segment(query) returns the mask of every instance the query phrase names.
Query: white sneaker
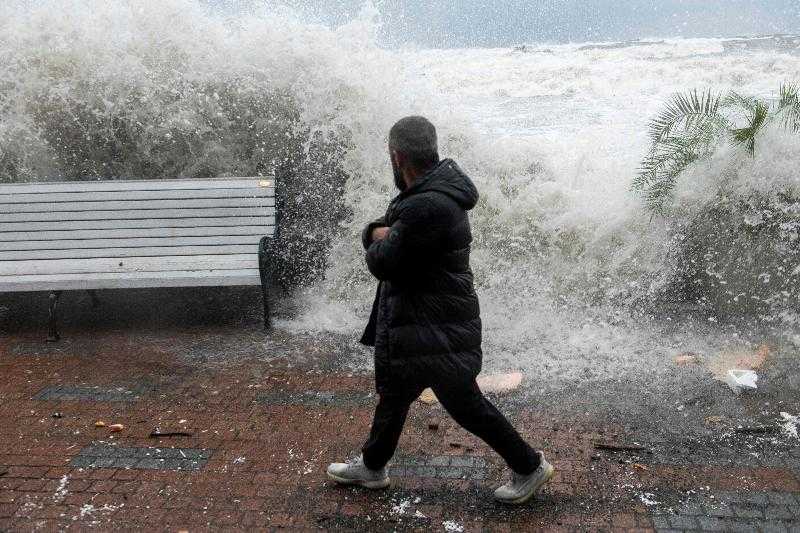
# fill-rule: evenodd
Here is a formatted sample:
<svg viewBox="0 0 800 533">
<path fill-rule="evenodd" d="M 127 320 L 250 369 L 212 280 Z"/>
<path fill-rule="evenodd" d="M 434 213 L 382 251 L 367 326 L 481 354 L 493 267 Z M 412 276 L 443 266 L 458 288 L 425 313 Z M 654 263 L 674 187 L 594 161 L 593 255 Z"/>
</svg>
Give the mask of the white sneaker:
<svg viewBox="0 0 800 533">
<path fill-rule="evenodd" d="M 352 485 L 359 486 L 370 489 L 383 489 L 388 487 L 390 483 L 386 468 L 377 471 L 371 470 L 364 465 L 363 458 L 364 457 L 360 456 L 346 463 L 334 463 L 329 466 L 327 470 L 328 477 L 337 483 L 344 485 Z"/>
<path fill-rule="evenodd" d="M 504 504 L 517 505 L 523 504 L 530 500 L 542 486 L 546 484 L 553 476 L 555 471 L 552 465 L 546 461 L 542 452 L 538 452 L 541 463 L 537 470 L 533 473 L 527 476 L 523 476 L 516 473 L 512 473 L 512 481 L 498 488 L 494 493 L 495 499 Z"/>
</svg>

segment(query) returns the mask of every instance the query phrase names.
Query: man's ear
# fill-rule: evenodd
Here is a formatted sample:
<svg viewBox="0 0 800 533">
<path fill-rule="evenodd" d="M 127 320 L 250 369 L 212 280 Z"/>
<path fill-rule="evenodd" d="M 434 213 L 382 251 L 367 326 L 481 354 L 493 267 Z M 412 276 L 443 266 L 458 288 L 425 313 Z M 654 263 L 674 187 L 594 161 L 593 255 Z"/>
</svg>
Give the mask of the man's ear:
<svg viewBox="0 0 800 533">
<path fill-rule="evenodd" d="M 402 169 L 406 162 L 405 156 L 401 153 L 395 150 L 391 150 L 391 156 L 394 163 L 398 169 Z"/>
</svg>

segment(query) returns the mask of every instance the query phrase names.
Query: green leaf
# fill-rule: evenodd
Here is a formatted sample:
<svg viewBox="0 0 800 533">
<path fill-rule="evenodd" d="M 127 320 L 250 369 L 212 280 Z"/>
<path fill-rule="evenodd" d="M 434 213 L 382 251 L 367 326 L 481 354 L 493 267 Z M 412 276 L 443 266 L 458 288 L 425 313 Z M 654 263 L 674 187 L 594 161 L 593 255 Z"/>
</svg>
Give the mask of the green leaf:
<svg viewBox="0 0 800 533">
<path fill-rule="evenodd" d="M 779 99 L 775 105 L 753 97 L 745 96 L 733 91 L 722 97 L 708 90 L 702 92 L 695 90 L 673 95 L 659 114 L 649 124 L 649 134 L 652 144 L 631 186 L 641 194 L 648 208 L 657 213 L 662 213 L 679 177 L 690 165 L 703 158 L 708 157 L 719 144 L 725 141 L 744 146 L 751 155 L 755 154 L 758 137 L 767 125 L 776 121 L 791 132 L 800 133 L 800 87 L 788 83 L 781 86 Z"/>
</svg>

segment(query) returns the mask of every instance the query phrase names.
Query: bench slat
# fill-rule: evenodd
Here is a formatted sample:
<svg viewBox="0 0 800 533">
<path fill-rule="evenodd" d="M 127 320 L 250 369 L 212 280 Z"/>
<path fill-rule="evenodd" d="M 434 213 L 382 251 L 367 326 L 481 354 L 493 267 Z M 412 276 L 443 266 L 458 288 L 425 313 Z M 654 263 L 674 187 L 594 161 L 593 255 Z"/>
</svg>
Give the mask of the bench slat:
<svg viewBox="0 0 800 533">
<path fill-rule="evenodd" d="M 157 247 L 127 248 L 92 248 L 57 250 L 0 251 L 0 262 L 5 261 L 40 260 L 65 259 L 108 258 L 184 256 L 209 255 L 224 255 L 257 253 L 258 247 L 258 241 L 249 244 L 233 245 L 201 246 Z"/>
<path fill-rule="evenodd" d="M 264 235 L 264 229 L 266 225 L 261 226 L 226 226 L 212 227 L 144 228 L 49 231 L 0 232 L 0 249 L 7 243 L 64 240 L 87 240 L 87 246 L 91 246 L 91 241 L 97 239 L 161 238 L 183 237 L 220 236 L 251 235 Z"/>
<path fill-rule="evenodd" d="M 32 222 L 88 220 L 137 220 L 154 218 L 165 219 L 182 219 L 210 217 L 234 217 L 275 216 L 275 207 L 233 207 L 231 208 L 167 209 L 139 210 L 123 210 L 111 211 L 107 210 L 87 211 L 53 212 L 21 213 L 4 214 L 0 212 L 0 223 L 12 222 Z"/>
<path fill-rule="evenodd" d="M 44 203 L 28 204 L 0 204 L 0 213 L 52 212 L 69 211 L 125 210 L 130 209 L 138 210 L 159 209 L 174 209 L 234 207 L 272 207 L 276 204 L 274 198 L 238 198 L 234 199 L 205 199 L 171 200 L 114 201 L 100 202 L 89 201 L 81 202 Z"/>
<path fill-rule="evenodd" d="M 98 192 L 93 191 L 85 192 L 5 194 L 0 194 L 0 204 L 48 203 L 98 201 L 115 201 L 185 199 L 247 198 L 270 198 L 275 196 L 275 188 L 241 188 L 237 189 L 169 190 Z"/>
<path fill-rule="evenodd" d="M 147 190 L 184 190 L 249 188 L 260 187 L 262 182 L 267 181 L 274 186 L 274 179 L 270 177 L 262 178 L 229 178 L 196 180 L 192 179 L 164 180 L 108 180 L 86 181 L 73 181 L 34 183 L 6 184 L 0 185 L 0 194 L 48 193 L 93 191 L 101 192 Z"/>
<path fill-rule="evenodd" d="M 206 271 L 224 269 L 231 270 L 258 269 L 258 254 L 251 254 L 229 255 L 182 256 L 131 258 L 120 259 L 116 258 L 71 259 L 44 261 L 10 261 L 0 262 L 0 278 L 30 275 L 80 274 L 93 275 L 99 273 L 115 273 L 177 271 L 193 272 L 199 275 Z"/>
<path fill-rule="evenodd" d="M 199 180 L 131 180 L 33 183 L 0 185 L 0 291 L 21 291 L 246 285 L 260 285 L 257 248 L 262 237 L 275 235 L 275 179 L 269 177 Z"/>
<path fill-rule="evenodd" d="M 41 231 L 92 230 L 146 228 L 208 227 L 253 226 L 273 226 L 275 222 L 275 217 L 225 217 L 222 218 L 155 219 L 123 220 L 58 221 L 36 222 L 3 223 L 0 227 L 0 241 L 3 241 L 2 232 Z"/>
<path fill-rule="evenodd" d="M 275 227 L 263 227 L 260 235 L 225 236 L 185 237 L 167 238 L 106 239 L 94 239 L 89 245 L 86 240 L 31 241 L 30 242 L 20 241 L 9 243 L 0 243 L 0 251 L 50 250 L 84 249 L 90 246 L 94 248 L 118 248 L 122 249 L 160 246 L 165 247 L 206 246 L 232 244 L 257 244 L 263 236 L 273 236 Z"/>
<path fill-rule="evenodd" d="M 0 292 L 17 292 L 67 290 L 89 290 L 176 287 L 255 286 L 261 283 L 258 270 L 246 269 L 242 270 L 213 270 L 205 272 L 201 275 L 197 273 L 181 271 L 152 273 L 139 272 L 122 275 L 117 273 L 105 274 L 94 274 L 89 278 L 84 274 L 46 275 L 41 276 L 26 275 L 0 278 Z"/>
</svg>

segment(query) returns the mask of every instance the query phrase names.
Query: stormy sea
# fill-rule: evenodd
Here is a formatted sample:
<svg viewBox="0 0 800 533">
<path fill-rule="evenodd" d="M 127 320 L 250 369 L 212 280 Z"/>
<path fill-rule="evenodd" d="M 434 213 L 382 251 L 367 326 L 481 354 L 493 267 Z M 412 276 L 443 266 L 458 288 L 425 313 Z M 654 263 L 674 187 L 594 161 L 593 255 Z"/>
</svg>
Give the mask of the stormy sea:
<svg viewBox="0 0 800 533">
<path fill-rule="evenodd" d="M 800 236 L 800 136 L 783 128 L 765 128 L 754 156 L 727 146 L 693 164 L 677 181 L 667 214 L 653 214 L 631 185 L 650 144 L 648 124 L 674 92 L 698 88 L 775 100 L 781 84 L 800 80 L 800 38 L 790 36 L 732 39 L 658 39 L 620 43 L 532 44 L 499 49 L 430 49 L 380 46 L 380 13 L 367 7 L 355 20 L 334 28 L 306 22 L 288 12 L 215 13 L 190 0 L 144 1 L 132 3 L 69 2 L 70 9 L 54 9 L 46 3 L 4 2 L 0 6 L 0 182 L 56 180 L 192 178 L 274 175 L 278 181 L 282 230 L 278 281 L 287 292 L 279 307 L 278 331 L 314 336 L 333 335 L 355 342 L 372 302 L 374 284 L 365 269 L 358 235 L 365 222 L 381 214 L 394 193 L 386 144 L 388 128 L 402 115 L 423 114 L 439 127 L 441 155 L 457 160 L 478 184 L 482 199 L 471 215 L 474 237 L 472 264 L 481 301 L 487 369 L 523 371 L 543 387 L 653 373 L 673 367 L 676 354 L 753 353 L 763 346 L 793 354 L 800 350 L 800 270 L 796 261 Z M 739 200 L 782 194 L 780 213 L 754 207 L 710 217 L 706 207 L 721 194 Z"/>
</svg>

